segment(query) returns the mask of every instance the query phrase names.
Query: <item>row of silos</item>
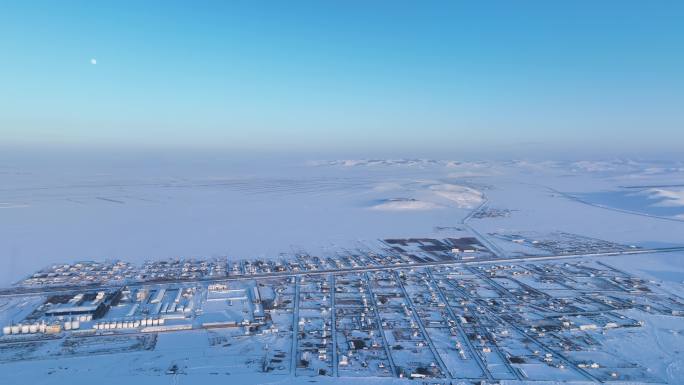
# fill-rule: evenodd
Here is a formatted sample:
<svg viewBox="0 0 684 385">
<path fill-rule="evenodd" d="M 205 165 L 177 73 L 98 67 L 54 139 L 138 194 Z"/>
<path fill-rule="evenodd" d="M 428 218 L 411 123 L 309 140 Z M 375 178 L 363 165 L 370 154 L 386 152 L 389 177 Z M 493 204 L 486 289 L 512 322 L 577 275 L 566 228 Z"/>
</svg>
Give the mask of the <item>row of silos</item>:
<svg viewBox="0 0 684 385">
<path fill-rule="evenodd" d="M 164 318 L 146 318 L 141 320 L 127 321 L 111 321 L 99 322 L 93 325 L 93 328 L 99 330 L 131 329 L 135 329 L 140 327 L 153 326 L 157 326 L 164 325 Z"/>
<path fill-rule="evenodd" d="M 4 326 L 2 330 L 4 335 L 33 334 L 55 334 L 60 332 L 63 330 L 75 330 L 80 328 L 80 322 L 77 318 L 65 320 L 63 323 L 58 323 L 48 324 L 44 322 L 27 324 L 13 324 Z"/>
</svg>

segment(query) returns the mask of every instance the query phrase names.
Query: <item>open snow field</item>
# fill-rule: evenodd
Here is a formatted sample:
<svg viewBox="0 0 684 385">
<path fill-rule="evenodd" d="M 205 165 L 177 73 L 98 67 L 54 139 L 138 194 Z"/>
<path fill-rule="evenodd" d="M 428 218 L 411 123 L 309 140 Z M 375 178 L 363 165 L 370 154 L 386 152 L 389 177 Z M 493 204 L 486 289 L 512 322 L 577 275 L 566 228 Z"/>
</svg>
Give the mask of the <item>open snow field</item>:
<svg viewBox="0 0 684 385">
<path fill-rule="evenodd" d="M 23 165 L 7 160 L 0 164 L 0 249 L 5 263 L 0 276 L 0 283 L 6 285 L 49 263 L 79 260 L 118 258 L 133 261 L 181 256 L 269 257 L 302 250 L 323 252 L 338 247 L 354 247 L 360 241 L 391 237 L 427 236 L 435 233 L 435 229 L 455 226 L 483 202 L 488 208 L 509 210 L 506 216 L 473 220 L 470 224 L 482 232 L 535 230 L 545 232 L 562 231 L 640 245 L 672 245 L 684 243 L 684 226 L 681 187 L 646 188 L 630 194 L 629 205 L 614 192 L 626 185 L 669 186 L 684 183 L 682 166 L 627 162 L 467 162 L 411 160 L 354 160 L 323 162 L 207 162 L 108 162 Z"/>
<path fill-rule="evenodd" d="M 483 201 L 481 192 L 467 186 L 469 182 L 446 177 L 443 168 L 431 169 L 385 166 L 372 170 L 330 166 L 315 166 L 303 163 L 260 168 L 227 163 L 223 166 L 164 166 L 153 170 L 138 168 L 88 167 L 84 170 L 11 167 L 2 167 L 0 190 L 0 249 L 6 265 L 0 274 L 0 283 L 8 284 L 49 263 L 66 261 L 117 258 L 134 262 L 178 256 L 272 257 L 301 250 L 316 251 L 339 246 L 354 247 L 358 241 L 390 237 L 408 237 L 431 234 L 434 228 L 452 226 Z"/>
<path fill-rule="evenodd" d="M 468 162 L 421 160 L 364 160 L 259 162 L 107 162 L 88 164 L 24 165 L 6 159 L 0 166 L 0 249 L 5 268 L 0 269 L 0 282 L 4 287 L 51 263 L 114 258 L 136 263 L 178 256 L 190 257 L 271 258 L 302 252 L 326 256 L 388 238 L 432 237 L 445 238 L 464 231 L 478 238 L 497 255 L 555 254 L 554 247 L 592 243 L 595 248 L 684 246 L 684 167 L 678 163 L 616 161 L 544 162 Z M 82 352 L 48 360 L 7 358 L 0 366 L 0 383 L 116 383 L 132 381 L 150 384 L 225 383 L 226 379 L 235 383 L 289 384 L 312 380 L 322 384 L 339 383 L 339 379 L 292 377 L 285 372 L 256 376 L 264 349 L 288 350 L 275 336 L 263 335 L 255 345 L 248 337 L 230 336 L 230 349 L 215 342 L 221 339 L 212 331 L 201 330 L 179 333 L 160 333 L 153 342 L 134 338 L 110 341 L 117 354 L 101 354 L 85 345 Z M 625 313 L 644 322 L 645 334 L 622 329 L 605 337 L 606 352 L 631 356 L 648 367 L 648 377 L 656 382 L 679 384 L 684 373 L 684 327 L 683 318 Z M 684 252 L 607 257 L 604 261 L 680 296 L 684 295 Z M 362 382 L 382 384 L 404 382 L 393 378 L 365 377 Z M 39 357 L 44 346 L 39 343 L 17 354 Z M 25 304 L 12 304 L 12 313 L 30 309 L 30 296 Z M 168 374 L 177 365 L 184 372 Z M 150 343 L 152 350 L 140 348 Z"/>
</svg>

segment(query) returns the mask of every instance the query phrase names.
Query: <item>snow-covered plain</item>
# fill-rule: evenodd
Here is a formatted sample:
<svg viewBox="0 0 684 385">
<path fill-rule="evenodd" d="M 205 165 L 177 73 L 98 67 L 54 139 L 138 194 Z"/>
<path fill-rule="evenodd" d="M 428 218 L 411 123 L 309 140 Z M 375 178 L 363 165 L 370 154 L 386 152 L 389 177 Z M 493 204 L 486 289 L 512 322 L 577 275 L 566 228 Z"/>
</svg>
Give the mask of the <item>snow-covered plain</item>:
<svg viewBox="0 0 684 385">
<path fill-rule="evenodd" d="M 454 226 L 485 200 L 489 207 L 515 210 L 511 216 L 472 223 L 482 231 L 511 230 L 565 231 L 634 244 L 682 244 L 684 225 L 677 211 L 664 215 L 652 212 L 654 205 L 669 210 L 681 209 L 681 189 L 657 188 L 660 199 L 640 198 L 640 206 L 621 207 L 621 200 L 594 202 L 586 196 L 619 190 L 623 186 L 652 186 L 684 184 L 682 165 L 630 161 L 574 162 L 466 162 L 418 160 L 371 160 L 262 162 L 208 161 L 105 162 L 28 165 L 7 161 L 0 165 L 0 249 L 5 265 L 0 274 L 0 283 L 7 285 L 48 264 L 65 261 L 118 258 L 134 261 L 182 256 L 270 257 L 303 249 L 320 252 L 339 246 L 353 247 L 359 241 L 390 237 L 433 235 L 435 228 Z"/>
<path fill-rule="evenodd" d="M 0 194 L 0 231 L 3 240 L 0 244 L 6 267 L 0 273 L 0 283 L 6 285 L 47 264 L 65 261 L 118 258 L 135 262 L 179 256 L 273 257 L 298 250 L 321 251 L 339 246 L 353 247 L 360 241 L 391 237 L 429 235 L 436 226 L 452 226 L 481 201 L 480 193 L 444 176 L 443 167 L 428 169 L 412 165 L 381 165 L 372 170 L 330 166 L 313 166 L 305 161 L 292 164 L 275 163 L 269 167 L 226 163 L 221 164 L 141 166 L 88 165 L 80 168 L 59 168 L 8 166 L 2 168 Z"/>
<path fill-rule="evenodd" d="M 488 234 L 513 232 L 568 233 L 629 245 L 655 247 L 684 245 L 684 164 L 617 160 L 561 162 L 501 161 L 464 162 L 449 160 L 358 160 L 246 163 L 237 162 L 163 163 L 123 166 L 115 162 L 91 164 L 83 167 L 29 166 L 11 162 L 0 164 L 0 252 L 5 266 L 0 271 L 0 282 L 4 287 L 51 263 L 114 258 L 135 262 L 178 256 L 274 257 L 299 251 L 326 254 L 381 238 L 449 236 L 449 229 L 469 226 L 505 252 L 514 250 L 505 242 Z M 252 369 L 206 345 L 206 335 L 199 338 L 192 332 L 179 337 L 161 335 L 154 354 L 165 361 L 161 365 L 146 352 L 9 363 L 0 367 L 0 383 L 93 383 L 143 382 L 147 384 L 226 382 L 224 377 L 206 373 L 229 372 L 234 383 L 298 383 L 298 379 L 287 377 L 255 377 Z M 680 383 L 684 363 L 678 347 L 684 333 L 682 318 L 661 319 L 655 316 L 645 321 L 658 342 L 656 351 L 639 351 L 640 337 L 633 337 L 629 349 L 652 364 L 660 377 L 671 383 Z M 683 295 L 684 253 L 609 257 L 610 262 L 638 276 L 648 277 Z M 188 374 L 181 376 L 161 376 L 159 370 L 173 362 L 192 362 Z M 471 218 L 473 211 L 484 208 L 507 213 Z M 245 338 L 239 354 L 247 357 L 254 348 Z M 372 378 L 363 383 L 393 383 L 401 380 Z M 613 349 L 621 349 L 620 337 L 612 337 Z M 341 383 L 334 379 L 316 378 L 317 383 Z M 196 361 L 208 367 L 193 368 Z"/>
</svg>

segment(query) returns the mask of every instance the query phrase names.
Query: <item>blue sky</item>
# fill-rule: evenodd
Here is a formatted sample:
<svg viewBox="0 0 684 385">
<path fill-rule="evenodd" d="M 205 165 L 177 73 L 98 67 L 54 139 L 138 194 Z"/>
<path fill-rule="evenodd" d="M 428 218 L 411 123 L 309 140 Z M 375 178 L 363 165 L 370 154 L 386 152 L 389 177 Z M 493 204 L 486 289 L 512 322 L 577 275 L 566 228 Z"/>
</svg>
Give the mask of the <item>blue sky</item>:
<svg viewBox="0 0 684 385">
<path fill-rule="evenodd" d="M 446 1 L 337 1 L 287 2 L 233 1 L 199 2 L 147 1 L 3 1 L 0 5 L 0 142 L 11 146 L 161 148 L 204 148 L 260 150 L 287 149 L 292 151 L 357 149 L 446 151 L 463 149 L 512 148 L 677 151 L 684 143 L 684 1 Z"/>
</svg>

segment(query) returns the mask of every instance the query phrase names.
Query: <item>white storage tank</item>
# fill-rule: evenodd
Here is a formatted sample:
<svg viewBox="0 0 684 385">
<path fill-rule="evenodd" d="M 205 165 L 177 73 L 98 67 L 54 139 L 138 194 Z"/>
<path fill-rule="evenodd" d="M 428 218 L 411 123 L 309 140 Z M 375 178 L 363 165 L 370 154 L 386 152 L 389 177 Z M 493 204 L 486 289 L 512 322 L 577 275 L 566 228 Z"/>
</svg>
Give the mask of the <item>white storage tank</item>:
<svg viewBox="0 0 684 385">
<path fill-rule="evenodd" d="M 64 322 L 64 330 L 71 330 L 72 323 L 69 320 Z"/>
<path fill-rule="evenodd" d="M 35 324 L 30 325 L 29 331 L 33 334 L 38 332 L 39 326 L 36 322 Z"/>
<path fill-rule="evenodd" d="M 74 319 L 71 323 L 71 328 L 74 329 L 78 329 L 80 328 L 80 324 L 79 321 L 75 320 Z"/>
<path fill-rule="evenodd" d="M 19 334 L 21 331 L 21 326 L 19 325 L 15 325 L 11 326 L 11 333 L 14 334 Z"/>
<path fill-rule="evenodd" d="M 11 328 L 12 330 L 11 326 L 4 326 L 3 329 L 3 335 L 7 335 L 11 334 Z"/>
<path fill-rule="evenodd" d="M 42 322 L 39 326 L 39 332 L 41 333 L 45 333 L 46 331 L 47 326 L 46 326 L 45 322 Z"/>
<path fill-rule="evenodd" d="M 24 334 L 28 334 L 30 331 L 29 325 L 21 325 L 21 333 Z"/>
</svg>

